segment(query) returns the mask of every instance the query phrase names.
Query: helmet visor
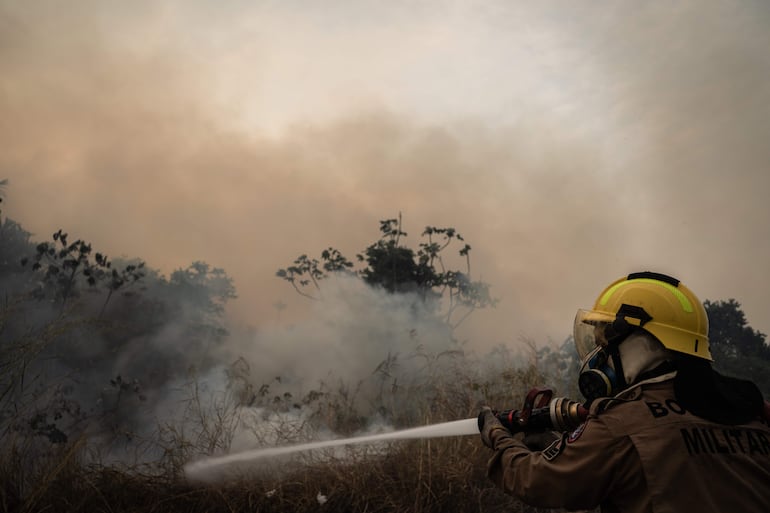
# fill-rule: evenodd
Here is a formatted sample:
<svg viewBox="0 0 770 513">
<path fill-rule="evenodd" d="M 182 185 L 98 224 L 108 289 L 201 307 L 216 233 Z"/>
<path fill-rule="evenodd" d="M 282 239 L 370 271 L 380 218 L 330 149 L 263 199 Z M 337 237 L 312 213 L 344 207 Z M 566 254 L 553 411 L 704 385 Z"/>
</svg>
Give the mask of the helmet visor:
<svg viewBox="0 0 770 513">
<path fill-rule="evenodd" d="M 585 358 L 588 354 L 599 346 L 605 347 L 607 342 L 604 336 L 604 327 L 615 320 L 614 316 L 604 313 L 588 310 L 579 309 L 575 317 L 573 333 L 576 349 L 581 360 Z"/>
</svg>

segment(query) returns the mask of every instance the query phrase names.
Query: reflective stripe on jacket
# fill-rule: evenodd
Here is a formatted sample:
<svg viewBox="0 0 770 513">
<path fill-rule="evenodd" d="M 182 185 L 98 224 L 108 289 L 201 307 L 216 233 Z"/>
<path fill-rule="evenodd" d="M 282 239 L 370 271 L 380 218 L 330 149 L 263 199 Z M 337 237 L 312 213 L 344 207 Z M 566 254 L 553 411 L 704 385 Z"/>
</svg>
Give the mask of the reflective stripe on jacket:
<svg viewBox="0 0 770 513">
<path fill-rule="evenodd" d="M 565 433 L 562 438 L 542 452 L 532 452 L 519 439 L 503 430 L 496 430 L 491 434 L 495 452 L 489 462 L 488 475 L 503 490 L 530 505 L 543 508 L 592 509 L 600 505 L 603 512 L 643 513 L 678 513 L 689 511 L 700 513 L 767 513 L 770 509 L 770 428 L 764 419 L 738 426 L 716 424 L 690 414 L 675 399 L 672 380 L 634 387 L 614 399 L 604 399 L 601 410 L 596 402 L 587 421 L 572 433 Z"/>
</svg>

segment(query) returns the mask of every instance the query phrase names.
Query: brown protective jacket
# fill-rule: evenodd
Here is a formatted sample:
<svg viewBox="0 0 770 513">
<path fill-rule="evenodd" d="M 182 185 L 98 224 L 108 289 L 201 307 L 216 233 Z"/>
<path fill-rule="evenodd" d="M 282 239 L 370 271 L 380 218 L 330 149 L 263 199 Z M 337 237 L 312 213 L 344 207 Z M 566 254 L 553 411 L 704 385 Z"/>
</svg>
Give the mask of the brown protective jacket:
<svg viewBox="0 0 770 513">
<path fill-rule="evenodd" d="M 587 421 L 571 434 L 566 434 L 543 452 L 532 452 L 520 440 L 504 430 L 494 430 L 491 435 L 495 452 L 489 463 L 488 476 L 506 492 L 535 507 L 576 509 L 593 509 L 600 505 L 603 512 L 643 513 L 680 513 L 690 511 L 701 513 L 766 513 L 770 511 L 770 428 L 764 419 L 738 426 L 721 425 L 697 417 L 684 410 L 675 399 L 672 380 L 636 386 L 614 399 L 594 402 Z"/>
</svg>

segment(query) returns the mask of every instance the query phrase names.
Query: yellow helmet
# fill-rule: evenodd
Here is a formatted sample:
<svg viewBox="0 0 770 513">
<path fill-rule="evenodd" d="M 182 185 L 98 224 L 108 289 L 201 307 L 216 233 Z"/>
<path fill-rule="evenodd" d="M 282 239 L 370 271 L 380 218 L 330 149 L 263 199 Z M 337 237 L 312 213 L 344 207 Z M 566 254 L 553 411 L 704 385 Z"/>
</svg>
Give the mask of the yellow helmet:
<svg viewBox="0 0 770 513">
<path fill-rule="evenodd" d="M 638 272 L 617 280 L 608 286 L 598 297 L 592 310 L 579 310 L 575 320 L 574 337 L 581 359 L 598 345 L 606 346 L 612 334 L 630 333 L 633 329 L 642 328 L 657 338 L 667 349 L 712 361 L 708 337 L 708 319 L 704 306 L 695 294 L 677 280 L 667 275 L 651 272 Z"/>
</svg>

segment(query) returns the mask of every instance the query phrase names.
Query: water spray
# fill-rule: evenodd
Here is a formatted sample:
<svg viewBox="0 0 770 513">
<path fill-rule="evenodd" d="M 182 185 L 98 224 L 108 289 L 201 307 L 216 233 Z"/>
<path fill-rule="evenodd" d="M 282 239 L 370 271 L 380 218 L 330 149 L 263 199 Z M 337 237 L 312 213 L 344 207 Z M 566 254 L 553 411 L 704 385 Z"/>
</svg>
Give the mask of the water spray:
<svg viewBox="0 0 770 513">
<path fill-rule="evenodd" d="M 286 455 L 293 453 L 357 444 L 363 444 L 394 440 L 418 439 L 470 435 L 479 435 L 476 417 L 462 420 L 453 421 L 392 432 L 354 437 L 344 439 L 314 442 L 287 446 L 248 450 L 224 456 L 208 458 L 191 463 L 185 466 L 185 472 L 188 477 L 196 478 L 231 464 L 251 462 L 261 459 Z"/>
<path fill-rule="evenodd" d="M 192 479 L 198 479 L 233 464 L 243 464 L 258 460 L 300 452 L 358 444 L 368 444 L 392 440 L 420 439 L 472 435 L 479 435 L 478 421 L 476 417 L 466 419 L 401 430 L 393 432 L 278 447 L 248 450 L 228 455 L 207 458 L 185 465 L 185 474 Z M 519 410 L 507 410 L 495 414 L 501 422 L 510 432 L 535 432 L 548 430 L 565 431 L 574 429 L 586 420 L 588 412 L 583 405 L 562 397 L 553 398 L 552 390 L 548 388 L 532 388 L 527 395 L 523 407 Z"/>
</svg>

